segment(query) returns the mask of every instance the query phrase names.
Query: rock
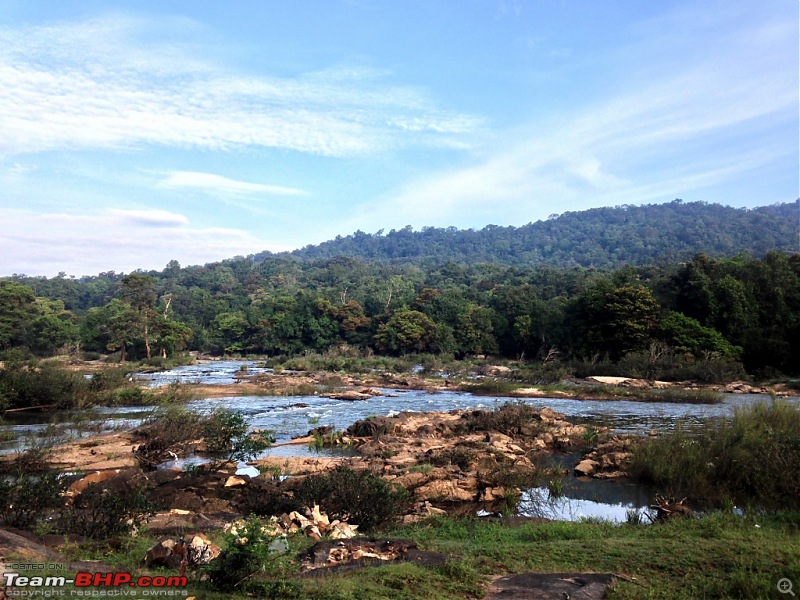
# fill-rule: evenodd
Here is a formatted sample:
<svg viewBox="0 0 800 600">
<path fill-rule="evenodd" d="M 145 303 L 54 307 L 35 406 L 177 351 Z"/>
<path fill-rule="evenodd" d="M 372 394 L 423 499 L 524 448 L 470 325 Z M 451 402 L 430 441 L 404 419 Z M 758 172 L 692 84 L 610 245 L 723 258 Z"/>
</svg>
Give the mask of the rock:
<svg viewBox="0 0 800 600">
<path fill-rule="evenodd" d="M 244 477 L 233 475 L 228 477 L 223 486 L 227 488 L 232 487 L 238 487 L 247 485 L 249 482 L 249 477 Z"/>
<path fill-rule="evenodd" d="M 525 451 L 519 446 L 515 444 L 508 444 L 506 448 L 507 450 L 508 451 L 514 454 L 525 454 Z"/>
<path fill-rule="evenodd" d="M 289 548 L 287 537 L 284 533 L 283 535 L 277 537 L 269 544 L 268 549 L 269 551 L 279 553 L 284 553 L 288 552 Z"/>
<path fill-rule="evenodd" d="M 392 561 L 408 561 L 426 565 L 439 565 L 444 563 L 447 558 L 444 554 L 421 551 L 417 548 L 415 543 L 407 540 L 389 539 L 370 540 L 363 538 L 356 538 L 319 542 L 301 554 L 302 568 L 307 571 L 322 569 L 328 570 L 339 567 L 365 566 L 377 563 Z"/>
<path fill-rule="evenodd" d="M 304 535 L 316 541 L 321 541 L 322 535 L 319 529 L 316 525 L 309 525 L 304 528 Z"/>
<path fill-rule="evenodd" d="M 371 398 L 373 394 L 364 393 L 353 390 L 343 392 L 326 394 L 324 397 L 340 400 L 351 401 L 356 401 L 365 400 Z"/>
<path fill-rule="evenodd" d="M 620 384 L 621 386 L 639 389 L 648 389 L 652 387 L 648 381 L 641 379 L 628 379 Z"/>
<path fill-rule="evenodd" d="M 386 464 L 396 467 L 409 467 L 415 465 L 418 461 L 414 456 L 408 455 L 401 455 L 395 456 L 386 459 Z"/>
<path fill-rule="evenodd" d="M 447 502 L 469 502 L 474 501 L 477 493 L 468 491 L 459 487 L 452 481 L 437 480 L 416 489 L 415 494 L 417 498 L 428 500 L 435 500 Z"/>
<path fill-rule="evenodd" d="M 611 452 L 611 453 L 600 455 L 600 466 L 602 470 L 619 470 L 622 468 L 627 466 L 631 457 L 631 453 L 627 452 Z"/>
<path fill-rule="evenodd" d="M 603 376 L 590 376 L 585 379 L 606 385 L 618 385 L 623 384 L 630 381 L 632 379 L 625 377 Z"/>
<path fill-rule="evenodd" d="M 585 459 L 580 462 L 574 469 L 575 474 L 578 476 L 590 476 L 597 470 L 599 466 L 599 462 L 589 459 Z"/>
<path fill-rule="evenodd" d="M 397 421 L 389 417 L 374 417 L 357 421 L 346 430 L 349 435 L 357 437 L 374 437 L 380 435 L 388 434 L 394 432 L 397 426 Z"/>
<path fill-rule="evenodd" d="M 121 469 L 111 469 L 113 470 L 97 471 L 85 476 L 81 479 L 72 483 L 69 487 L 67 493 L 68 496 L 76 495 L 81 493 L 91 485 L 100 483 L 117 476 L 121 473 Z"/>
<path fill-rule="evenodd" d="M 394 482 L 395 483 L 406 489 L 413 489 L 420 486 L 428 480 L 429 476 L 421 472 L 412 472 L 401 476 L 395 479 Z"/>
<path fill-rule="evenodd" d="M 483 490 L 480 498 L 482 502 L 487 502 L 489 503 L 504 499 L 506 495 L 507 491 L 505 487 L 499 486 L 497 487 L 488 487 Z"/>
<path fill-rule="evenodd" d="M 763 387 L 758 387 L 752 386 L 746 382 L 740 381 L 734 381 L 718 389 L 719 392 L 724 393 L 747 394 L 753 394 L 768 393 L 767 389 Z"/>
<path fill-rule="evenodd" d="M 148 566 L 161 566 L 173 568 L 177 568 L 182 561 L 182 557 L 173 553 L 176 543 L 173 539 L 166 539 L 158 542 L 146 551 L 145 564 Z"/>
<path fill-rule="evenodd" d="M 202 534 L 188 535 L 183 538 L 184 542 L 187 546 L 187 556 L 189 565 L 200 566 L 208 564 L 219 556 L 221 549 L 210 541 Z"/>
<path fill-rule="evenodd" d="M 487 592 L 484 600 L 517 599 L 555 599 L 568 598 L 586 600 L 600 600 L 606 596 L 609 587 L 615 583 L 616 576 L 612 574 L 592 573 L 522 573 L 515 575 L 494 578 Z"/>
<path fill-rule="evenodd" d="M 622 471 L 614 471 L 610 472 L 601 472 L 595 473 L 591 476 L 595 479 L 608 480 L 618 479 L 627 477 L 626 473 Z"/>
<path fill-rule="evenodd" d="M 351 525 L 345 522 L 335 521 L 329 533 L 329 537 L 332 539 L 348 539 L 356 537 L 358 525 Z"/>
<path fill-rule="evenodd" d="M 165 539 L 158 542 L 147 551 L 145 559 L 146 566 L 162 566 L 172 568 L 178 568 L 184 560 L 190 566 L 205 566 L 219 556 L 221 549 L 210 541 L 202 534 L 191 534 L 177 539 Z"/>
</svg>

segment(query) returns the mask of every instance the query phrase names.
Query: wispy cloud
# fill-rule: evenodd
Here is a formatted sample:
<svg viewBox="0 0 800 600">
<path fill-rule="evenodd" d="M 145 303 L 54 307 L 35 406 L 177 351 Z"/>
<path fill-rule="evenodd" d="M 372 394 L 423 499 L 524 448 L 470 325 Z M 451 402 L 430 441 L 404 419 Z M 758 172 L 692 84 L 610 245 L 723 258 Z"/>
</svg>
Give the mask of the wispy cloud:
<svg viewBox="0 0 800 600">
<path fill-rule="evenodd" d="M 188 224 L 188 218 L 182 215 L 161 210 L 138 210 L 108 209 L 108 214 L 116 218 L 116 221 L 121 225 L 127 226 L 131 225 L 135 226 L 156 227 L 180 227 Z"/>
<path fill-rule="evenodd" d="M 610 98 L 561 113 L 557 118 L 537 119 L 502 136 L 502 144 L 487 150 L 482 161 L 425 176 L 361 208 L 348 225 L 353 230 L 379 221 L 383 226 L 464 224 L 464 214 L 474 221 L 517 224 L 567 210 L 578 210 L 595 206 L 662 201 L 713 186 L 728 185 L 754 171 L 797 154 L 797 146 L 777 143 L 775 131 L 797 131 L 796 57 L 792 66 L 785 53 L 796 37 L 796 27 L 767 22 L 732 28 L 710 43 L 722 46 L 736 40 L 736 44 L 720 54 L 688 59 L 630 73 L 627 84 Z M 653 37 L 650 27 L 646 47 L 667 42 Z"/>
<path fill-rule="evenodd" d="M 157 44 L 143 39 L 160 26 L 145 20 L 120 15 L 77 23 L 58 23 L 46 26 L 0 30 L 0 155 L 56 149 L 125 148 L 144 144 L 221 149 L 240 147 L 273 147 L 320 155 L 345 156 L 378 151 L 408 143 L 441 143 L 441 136 L 455 136 L 474 130 L 481 122 L 473 116 L 443 110 L 418 89 L 392 84 L 383 73 L 368 69 L 340 68 L 288 77 L 254 76 L 205 59 L 200 43 L 188 39 L 204 35 L 202 27 L 183 18 L 160 25 L 170 29 L 170 40 L 185 34 L 188 40 Z M 415 136 L 409 137 L 406 124 L 413 123 Z"/>
<path fill-rule="evenodd" d="M 110 270 L 128 272 L 137 269 L 160 269 L 172 258 L 183 264 L 202 264 L 237 255 L 245 255 L 267 250 L 280 251 L 288 248 L 269 243 L 241 230 L 215 227 L 207 228 L 192 227 L 185 216 L 165 211 L 109 210 L 96 214 L 52 213 L 42 214 L 16 209 L 0 209 L 0 261 L 6 274 L 15 273 L 52 276 L 62 271 L 76 275 L 88 275 Z"/>
<path fill-rule="evenodd" d="M 194 189 L 211 194 L 219 194 L 248 195 L 261 194 L 291 196 L 297 196 L 306 195 L 305 191 L 297 188 L 255 183 L 237 180 L 210 173 L 190 171 L 176 171 L 171 173 L 160 182 L 160 186 L 170 188 L 187 188 Z"/>
</svg>

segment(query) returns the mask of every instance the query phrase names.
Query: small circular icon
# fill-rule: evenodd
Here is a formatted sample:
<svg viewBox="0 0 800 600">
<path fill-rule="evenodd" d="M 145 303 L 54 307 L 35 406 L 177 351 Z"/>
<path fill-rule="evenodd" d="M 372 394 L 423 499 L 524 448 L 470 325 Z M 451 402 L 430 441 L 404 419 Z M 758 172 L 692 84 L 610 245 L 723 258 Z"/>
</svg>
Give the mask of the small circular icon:
<svg viewBox="0 0 800 600">
<path fill-rule="evenodd" d="M 787 578 L 781 578 L 777 583 L 777 587 L 778 591 L 782 594 L 789 594 L 794 597 L 796 596 L 793 590 L 793 585 L 791 580 Z"/>
</svg>

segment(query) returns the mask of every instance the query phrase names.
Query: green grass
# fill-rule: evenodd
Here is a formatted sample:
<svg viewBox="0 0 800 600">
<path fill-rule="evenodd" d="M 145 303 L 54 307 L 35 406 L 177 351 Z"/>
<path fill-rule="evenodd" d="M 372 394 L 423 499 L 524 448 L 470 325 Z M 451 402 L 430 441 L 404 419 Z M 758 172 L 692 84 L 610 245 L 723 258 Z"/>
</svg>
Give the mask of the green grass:
<svg viewBox="0 0 800 600">
<path fill-rule="evenodd" d="M 721 506 L 733 502 L 763 508 L 796 510 L 800 503 L 800 406 L 784 401 L 774 400 L 736 409 L 732 418 L 716 418 L 691 426 L 679 423 L 674 429 L 655 438 L 644 439 L 635 448 L 629 471 L 632 476 L 648 481 L 661 491 L 676 496 L 685 496 L 699 504 Z"/>
<path fill-rule="evenodd" d="M 459 390 L 469 392 L 476 395 L 493 396 L 506 396 L 511 395 L 520 389 L 527 386 L 521 383 L 501 380 L 486 379 L 476 383 L 470 381 L 461 383 L 458 387 Z"/>
<path fill-rule="evenodd" d="M 673 388 L 657 389 L 604 385 L 586 385 L 577 387 L 551 386 L 555 390 L 569 393 L 581 399 L 598 399 L 625 400 L 643 402 L 656 402 L 706 404 L 719 404 L 725 399 L 721 394 L 707 389 L 689 389 Z"/>
<path fill-rule="evenodd" d="M 259 597 L 336 600 L 480 598 L 490 577 L 527 571 L 550 572 L 611 572 L 622 576 L 608 598 L 619 600 L 642 598 L 686 599 L 695 598 L 776 598 L 775 587 L 781 576 L 800 581 L 800 513 L 741 518 L 730 514 L 715 513 L 698 520 L 691 519 L 650 526 L 613 525 L 608 523 L 528 523 L 518 527 L 470 519 L 444 518 L 401 527 L 386 532 L 386 536 L 413 539 L 422 549 L 447 553 L 452 559 L 442 566 L 429 567 L 412 564 L 394 564 L 326 575 L 322 578 L 300 579 L 295 554 L 313 543 L 305 537 L 290 537 L 290 553 L 272 558 L 267 564 Z M 146 547 L 155 541 L 144 530 L 142 537 L 125 540 L 121 551 L 111 555 L 96 548 L 73 549 L 68 558 L 97 558 L 142 575 L 141 557 Z M 208 599 L 247 597 L 242 594 L 215 592 L 194 578 L 190 578 L 189 594 Z"/>
</svg>

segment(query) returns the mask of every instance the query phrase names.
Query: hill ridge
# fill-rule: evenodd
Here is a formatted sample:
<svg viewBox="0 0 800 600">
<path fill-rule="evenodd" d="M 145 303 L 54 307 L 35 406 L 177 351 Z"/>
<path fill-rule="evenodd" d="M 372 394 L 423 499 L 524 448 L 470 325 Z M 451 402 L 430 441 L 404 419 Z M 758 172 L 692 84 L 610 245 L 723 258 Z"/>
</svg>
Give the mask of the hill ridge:
<svg viewBox="0 0 800 600">
<path fill-rule="evenodd" d="M 349 235 L 277 255 L 305 259 L 323 259 L 341 255 L 373 260 L 408 262 L 424 261 L 489 262 L 514 265 L 543 265 L 606 268 L 687 260 L 699 252 L 715 256 L 732 256 L 745 252 L 760 258 L 771 250 L 797 252 L 800 248 L 800 201 L 750 208 L 738 208 L 703 202 L 685 202 L 678 199 L 668 203 L 594 208 L 583 211 L 571 211 L 517 227 L 488 225 L 480 229 L 468 229 L 425 227 L 416 231 L 410 226 L 384 234 L 382 229 L 373 235 L 359 231 Z M 264 251 L 253 258 L 257 261 L 275 255 Z"/>
</svg>

